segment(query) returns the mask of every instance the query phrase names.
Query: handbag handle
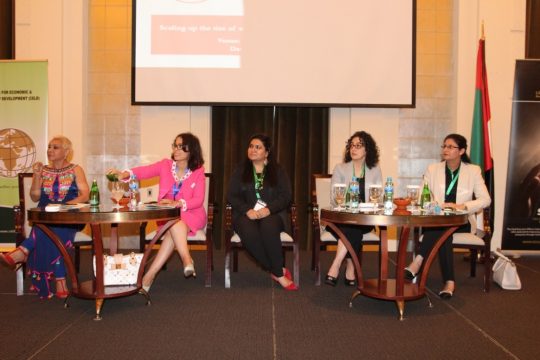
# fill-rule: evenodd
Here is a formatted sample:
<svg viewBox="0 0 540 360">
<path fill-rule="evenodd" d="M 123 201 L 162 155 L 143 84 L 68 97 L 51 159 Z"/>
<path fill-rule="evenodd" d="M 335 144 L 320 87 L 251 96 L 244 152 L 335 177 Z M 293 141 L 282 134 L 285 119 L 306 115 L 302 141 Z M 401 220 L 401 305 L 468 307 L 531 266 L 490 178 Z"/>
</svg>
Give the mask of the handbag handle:
<svg viewBox="0 0 540 360">
<path fill-rule="evenodd" d="M 493 253 L 499 257 L 503 259 L 508 262 L 513 264 L 513 261 L 507 257 L 503 254 L 502 253 L 500 248 L 497 248 Z"/>
</svg>

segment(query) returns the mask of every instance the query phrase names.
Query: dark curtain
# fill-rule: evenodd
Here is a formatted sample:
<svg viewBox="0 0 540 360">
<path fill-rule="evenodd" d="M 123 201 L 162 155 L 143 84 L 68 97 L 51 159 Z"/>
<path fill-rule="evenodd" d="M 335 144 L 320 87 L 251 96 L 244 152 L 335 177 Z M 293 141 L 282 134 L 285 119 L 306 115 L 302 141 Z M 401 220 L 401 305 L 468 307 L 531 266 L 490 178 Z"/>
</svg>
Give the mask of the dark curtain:
<svg viewBox="0 0 540 360">
<path fill-rule="evenodd" d="M 0 0 L 0 59 L 14 59 L 14 38 L 14 0 Z"/>
<path fill-rule="evenodd" d="M 525 53 L 525 57 L 529 59 L 540 59 L 540 0 L 527 0 L 526 13 L 526 36 Z"/>
<path fill-rule="evenodd" d="M 287 172 L 291 181 L 293 192 L 293 201 L 297 206 L 298 214 L 299 236 L 302 249 L 309 248 L 310 231 L 308 207 L 310 202 L 311 173 L 327 173 L 328 135 L 328 124 L 329 112 L 328 108 L 318 107 L 313 108 L 303 107 L 274 107 L 224 106 L 212 108 L 212 169 L 215 181 L 215 197 L 221 212 L 214 218 L 216 243 L 220 248 L 222 243 L 224 208 L 226 201 L 226 193 L 230 176 L 235 167 L 245 158 L 247 149 L 247 142 L 250 136 L 256 133 L 264 133 L 272 137 L 277 161 Z"/>
</svg>

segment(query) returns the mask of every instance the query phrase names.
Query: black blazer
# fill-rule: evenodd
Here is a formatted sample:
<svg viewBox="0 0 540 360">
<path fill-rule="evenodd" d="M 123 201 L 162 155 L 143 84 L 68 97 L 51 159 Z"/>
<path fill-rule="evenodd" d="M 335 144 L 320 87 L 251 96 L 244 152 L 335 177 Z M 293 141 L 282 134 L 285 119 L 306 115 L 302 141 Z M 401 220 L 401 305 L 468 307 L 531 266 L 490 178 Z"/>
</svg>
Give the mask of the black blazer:
<svg viewBox="0 0 540 360">
<path fill-rule="evenodd" d="M 277 166 L 277 185 L 271 186 L 266 183 L 263 184 L 263 188 L 260 192 L 261 199 L 266 203 L 271 214 L 279 214 L 283 221 L 286 232 L 291 233 L 289 218 L 287 214 L 287 210 L 291 203 L 292 196 L 290 182 L 288 177 L 284 170 L 279 166 Z M 227 202 L 231 204 L 232 208 L 233 223 L 241 216 L 245 216 L 246 212 L 254 207 L 257 201 L 253 179 L 248 183 L 242 182 L 243 163 L 235 169 L 230 179 L 227 198 Z"/>
</svg>

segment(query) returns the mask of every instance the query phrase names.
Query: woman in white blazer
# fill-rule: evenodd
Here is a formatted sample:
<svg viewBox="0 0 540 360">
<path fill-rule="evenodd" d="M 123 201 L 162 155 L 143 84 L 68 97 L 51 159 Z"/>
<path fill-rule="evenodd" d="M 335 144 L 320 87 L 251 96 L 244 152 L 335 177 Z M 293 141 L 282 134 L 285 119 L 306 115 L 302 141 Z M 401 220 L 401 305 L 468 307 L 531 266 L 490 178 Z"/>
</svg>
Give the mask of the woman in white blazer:
<svg viewBox="0 0 540 360">
<path fill-rule="evenodd" d="M 432 193 L 432 200 L 440 204 L 442 208 L 450 208 L 465 211 L 470 214 L 468 219 L 473 220 L 475 213 L 490 205 L 491 199 L 485 184 L 480 167 L 470 164 L 470 159 L 466 153 L 467 147 L 467 140 L 459 134 L 451 134 L 446 136 L 443 142 L 441 156 L 443 161 L 429 166 L 424 176 Z M 452 239 L 448 239 L 439 250 L 439 259 L 444 285 L 443 289 L 439 292 L 439 296 L 444 299 L 451 299 L 455 290 L 455 282 L 453 266 L 453 260 Z M 445 229 L 435 228 L 425 229 L 419 252 L 410 265 L 405 268 L 405 276 L 410 279 L 414 278 L 420 270 L 424 259 L 441 235 Z M 460 227 L 456 232 L 474 232 L 469 223 Z"/>
<path fill-rule="evenodd" d="M 378 166 L 379 160 L 379 150 L 375 141 L 369 133 L 362 131 L 357 131 L 348 139 L 344 153 L 343 163 L 337 164 L 333 171 L 331 184 L 342 183 L 348 184 L 354 178 L 359 182 L 360 188 L 360 198 L 364 201 L 368 201 L 369 195 L 369 186 L 375 184 L 382 185 L 382 176 L 380 167 Z M 338 240 L 336 255 L 328 271 L 325 281 L 325 283 L 332 286 L 336 286 L 340 268 L 343 261 L 347 256 L 347 263 L 344 283 L 349 286 L 355 286 L 355 272 L 353 264 L 349 254 L 342 242 Z M 363 234 L 372 231 L 373 227 L 369 226 L 361 226 L 340 224 L 338 226 L 345 235 L 357 254 L 360 250 Z M 331 196 L 333 206 L 336 206 L 333 197 Z M 333 235 L 337 238 L 337 234 Z"/>
</svg>

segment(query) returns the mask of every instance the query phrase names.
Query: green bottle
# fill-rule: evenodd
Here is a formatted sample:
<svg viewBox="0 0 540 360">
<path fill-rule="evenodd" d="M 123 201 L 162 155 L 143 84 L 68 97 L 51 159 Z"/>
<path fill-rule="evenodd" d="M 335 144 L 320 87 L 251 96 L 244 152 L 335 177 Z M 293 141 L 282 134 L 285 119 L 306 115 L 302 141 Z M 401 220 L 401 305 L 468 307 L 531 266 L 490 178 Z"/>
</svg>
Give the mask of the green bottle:
<svg viewBox="0 0 540 360">
<path fill-rule="evenodd" d="M 424 205 L 424 204 L 432 202 L 431 201 L 431 196 L 428 184 L 427 182 L 424 182 L 423 190 L 422 191 L 420 201 L 420 205 L 423 209 Z"/>
<path fill-rule="evenodd" d="M 96 178 L 94 179 L 92 184 L 91 187 L 89 198 L 89 200 L 90 206 L 95 207 L 99 206 L 100 202 L 100 198 L 99 191 Z"/>
</svg>

